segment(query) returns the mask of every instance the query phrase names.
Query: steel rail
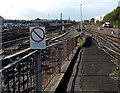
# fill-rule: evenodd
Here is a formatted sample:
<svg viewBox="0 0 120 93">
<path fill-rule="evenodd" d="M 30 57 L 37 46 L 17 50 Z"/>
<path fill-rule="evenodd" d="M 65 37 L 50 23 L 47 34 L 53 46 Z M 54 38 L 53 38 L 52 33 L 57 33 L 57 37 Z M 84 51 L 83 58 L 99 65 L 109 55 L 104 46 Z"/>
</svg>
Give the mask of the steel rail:
<svg viewBox="0 0 120 93">
<path fill-rule="evenodd" d="M 118 52 L 120 52 L 120 50 L 118 49 L 119 48 L 115 46 L 115 44 L 114 46 L 112 42 L 108 41 L 104 38 L 102 38 L 107 36 L 103 36 L 103 32 L 102 35 L 101 34 L 101 33 L 94 31 L 86 31 L 92 34 L 97 33 L 101 36 L 99 36 L 98 37 L 98 38 L 105 42 L 113 49 Z M 104 35 L 105 35 L 105 34 L 104 33 Z"/>
<path fill-rule="evenodd" d="M 70 32 L 69 31 L 59 36 L 52 39 L 51 40 L 53 41 L 65 36 L 66 35 Z"/>
<path fill-rule="evenodd" d="M 36 50 L 32 52 L 17 60 L 16 59 L 14 63 L 11 63 L 4 67 L 4 69 L 1 69 L 3 70 L 7 69 L 8 68 L 13 65 L 14 65 L 20 61 L 21 61 L 26 58 L 33 54 L 34 53 L 36 53 L 34 52 L 38 50 Z M 20 55 L 20 54 L 30 50 L 32 49 L 28 48 L 26 49 L 12 55 L 6 57 L 2 60 L 7 59 L 9 58 L 10 60 L 10 58 L 15 56 Z M 50 48 L 51 47 L 59 44 L 65 41 L 60 41 L 56 43 L 54 43 L 52 44 L 46 47 L 46 48 Z M 78 37 L 78 35 L 77 35 L 74 37 L 72 38 Z M 60 36 L 63 37 L 65 35 Z M 0 69 L 0 73 L 1 71 Z M 60 38 L 60 37 L 59 36 L 59 38 Z"/>
<path fill-rule="evenodd" d="M 9 59 L 16 56 L 26 52 L 32 50 L 29 48 L 27 48 L 21 51 L 16 53 L 9 56 L 7 56 L 1 59 L 0 60 L 8 59 L 9 57 Z M 54 38 L 51 40 L 52 42 L 63 37 L 69 33 L 70 32 L 67 32 L 59 36 Z M 50 45 L 47 46 L 47 48 L 53 45 L 55 44 L 50 44 Z M 54 43 L 56 44 L 58 43 Z M 47 38 L 47 40 L 48 40 L 48 39 Z"/>
<path fill-rule="evenodd" d="M 106 46 L 104 46 L 105 48 L 111 51 L 120 56 L 120 53 L 117 52 L 110 48 Z"/>
<path fill-rule="evenodd" d="M 25 37 L 24 37 L 17 39 L 8 41 L 1 43 L 0 44 L 3 45 L 8 44 L 14 42 L 16 42 L 22 40 L 29 39 L 29 36 Z M 70 32 L 67 32 L 59 36 L 52 39 L 52 41 L 53 41 L 62 37 L 69 33 Z"/>
<path fill-rule="evenodd" d="M 29 39 L 29 36 L 25 37 L 13 40 L 8 41 L 1 43 L 0 44 L 4 45 L 7 44 L 15 42 L 22 40 Z"/>
</svg>

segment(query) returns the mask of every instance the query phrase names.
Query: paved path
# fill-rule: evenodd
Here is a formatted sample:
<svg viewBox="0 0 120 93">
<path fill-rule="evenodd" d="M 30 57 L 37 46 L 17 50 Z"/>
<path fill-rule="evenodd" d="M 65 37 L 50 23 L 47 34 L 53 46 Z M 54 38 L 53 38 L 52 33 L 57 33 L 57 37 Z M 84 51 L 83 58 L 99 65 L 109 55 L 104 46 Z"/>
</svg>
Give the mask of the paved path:
<svg viewBox="0 0 120 93">
<path fill-rule="evenodd" d="M 97 47 L 93 42 L 91 38 L 87 38 L 87 40 L 85 44 L 84 43 L 84 47 L 79 54 L 77 59 L 75 63 L 69 79 L 65 85 L 64 87 L 63 85 L 63 91 L 61 93 L 68 91 L 71 93 L 76 93 L 78 90 L 78 93 L 81 91 L 89 91 L 90 93 L 98 93 L 96 92 L 90 92 L 91 91 L 110 91 L 106 93 L 118 93 L 112 91 L 118 91 L 118 81 L 112 74 L 115 70 L 115 66 L 113 62 L 111 62 L 112 58 L 106 53 L 102 50 Z M 99 93 L 101 93 L 101 92 L 97 92 Z M 105 92 L 102 92 L 103 93 Z"/>
</svg>

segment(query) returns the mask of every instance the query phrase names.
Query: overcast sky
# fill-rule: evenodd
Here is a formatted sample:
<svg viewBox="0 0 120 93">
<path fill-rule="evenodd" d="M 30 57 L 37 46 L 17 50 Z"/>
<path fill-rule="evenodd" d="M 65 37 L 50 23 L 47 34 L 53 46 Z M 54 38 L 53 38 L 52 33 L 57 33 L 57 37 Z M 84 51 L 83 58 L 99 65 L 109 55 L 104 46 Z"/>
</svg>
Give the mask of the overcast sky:
<svg viewBox="0 0 120 93">
<path fill-rule="evenodd" d="M 80 20 L 80 4 L 82 4 L 82 7 L 83 19 L 89 19 L 96 16 L 103 15 L 112 11 L 118 6 L 118 1 L 120 0 L 0 0 L 0 16 L 4 17 L 6 19 L 28 19 L 32 20 L 36 18 L 59 19 L 60 19 L 60 13 L 63 13 L 63 19 L 68 19 L 70 17 L 72 19 L 76 20 Z"/>
</svg>

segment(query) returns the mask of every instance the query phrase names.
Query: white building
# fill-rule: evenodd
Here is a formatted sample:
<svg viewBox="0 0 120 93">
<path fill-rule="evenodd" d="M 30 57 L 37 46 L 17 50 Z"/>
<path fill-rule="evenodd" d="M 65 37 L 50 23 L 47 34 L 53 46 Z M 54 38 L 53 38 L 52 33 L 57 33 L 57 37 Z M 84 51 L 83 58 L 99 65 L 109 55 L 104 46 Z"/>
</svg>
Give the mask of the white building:
<svg viewBox="0 0 120 93">
<path fill-rule="evenodd" d="M 105 15 L 103 15 L 94 17 L 95 19 L 95 23 L 98 19 L 98 21 L 102 21 Z"/>
</svg>

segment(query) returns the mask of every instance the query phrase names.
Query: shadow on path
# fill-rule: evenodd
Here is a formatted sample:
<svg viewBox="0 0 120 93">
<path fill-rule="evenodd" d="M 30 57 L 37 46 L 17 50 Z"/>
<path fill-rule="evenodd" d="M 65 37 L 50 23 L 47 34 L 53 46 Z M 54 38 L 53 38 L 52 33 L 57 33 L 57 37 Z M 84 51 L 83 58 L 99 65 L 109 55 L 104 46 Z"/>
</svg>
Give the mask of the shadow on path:
<svg viewBox="0 0 120 93">
<path fill-rule="evenodd" d="M 73 71 L 73 68 L 78 56 L 79 52 L 81 48 L 78 48 L 77 52 L 76 53 L 69 66 L 66 72 L 65 73 L 63 78 L 58 87 L 54 93 L 66 93 L 66 91 L 70 78 Z"/>
<path fill-rule="evenodd" d="M 85 43 L 81 46 L 84 47 L 91 47 L 92 45 L 92 37 L 87 37 Z"/>
<path fill-rule="evenodd" d="M 73 72 L 74 68 L 73 70 L 76 61 L 78 57 L 79 56 L 81 56 L 81 52 L 80 55 L 79 54 L 79 53 L 81 49 L 82 48 L 78 48 L 78 49 L 75 55 L 68 68 L 67 71 L 66 71 L 64 76 L 58 87 L 54 93 L 67 93 L 66 89 L 67 91 L 67 86 L 70 86 L 68 84 L 71 76 Z M 71 90 L 69 90 L 69 93 L 73 93 L 74 91 L 75 84 L 79 69 L 79 67 L 80 61 L 81 57 L 78 61 L 76 70 L 75 75 L 72 82 L 72 86 L 70 85 L 71 86 Z M 92 43 L 92 38 L 91 37 L 87 37 L 85 42 L 82 47 L 91 47 Z"/>
</svg>

